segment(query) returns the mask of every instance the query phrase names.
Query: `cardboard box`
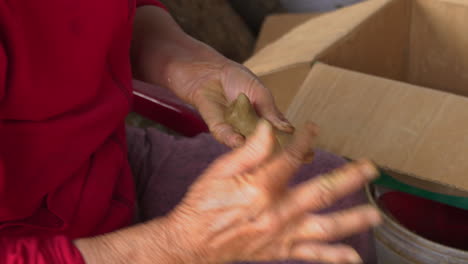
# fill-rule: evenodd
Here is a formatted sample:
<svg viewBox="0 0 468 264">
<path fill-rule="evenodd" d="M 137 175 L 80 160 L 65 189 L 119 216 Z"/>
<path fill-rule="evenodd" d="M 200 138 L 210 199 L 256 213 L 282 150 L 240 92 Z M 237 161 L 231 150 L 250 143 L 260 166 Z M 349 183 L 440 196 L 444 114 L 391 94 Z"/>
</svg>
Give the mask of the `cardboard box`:
<svg viewBox="0 0 468 264">
<path fill-rule="evenodd" d="M 468 35 L 465 30 L 468 19 L 468 0 L 369 0 L 360 4 L 316 17 L 296 27 L 258 52 L 244 64 L 264 80 L 278 80 L 266 82 L 283 110 L 294 124 L 299 125 L 310 119 L 319 124 L 321 129 L 318 145 L 322 148 L 352 159 L 367 157 L 405 181 L 429 190 L 468 197 L 468 97 L 468 54 Z"/>
<path fill-rule="evenodd" d="M 274 42 L 290 31 L 292 29 L 299 25 L 308 21 L 311 19 L 320 15 L 319 13 L 283 13 L 279 14 L 274 14 L 266 17 L 262 25 L 255 47 L 254 53 L 256 53 L 272 42 Z"/>
<path fill-rule="evenodd" d="M 263 23 L 256 45 L 254 53 L 258 52 L 269 44 L 279 39 L 297 26 L 315 17 L 319 16 L 320 14 L 312 13 L 291 14 L 287 13 L 285 14 L 279 14 L 268 16 Z M 276 102 L 279 108 L 284 112 L 285 112 L 294 95 L 293 91 L 297 91 L 297 89 L 305 78 L 310 68 L 304 68 L 302 69 L 295 69 L 285 74 L 289 77 L 284 79 L 284 74 L 267 74 L 259 76 L 262 82 L 272 91 L 276 98 Z M 284 87 L 294 87 L 296 88 L 286 93 Z"/>
</svg>

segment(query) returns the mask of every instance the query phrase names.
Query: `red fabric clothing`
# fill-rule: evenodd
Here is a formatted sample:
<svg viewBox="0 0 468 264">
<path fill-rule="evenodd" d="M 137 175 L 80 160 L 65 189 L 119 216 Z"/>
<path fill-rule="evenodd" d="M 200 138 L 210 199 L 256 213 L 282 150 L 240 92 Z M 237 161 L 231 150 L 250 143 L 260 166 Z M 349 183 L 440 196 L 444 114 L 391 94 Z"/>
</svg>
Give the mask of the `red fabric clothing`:
<svg viewBox="0 0 468 264">
<path fill-rule="evenodd" d="M 72 243 L 70 239 L 64 236 L 49 236 L 51 235 L 43 237 L 39 236 L 32 236 L 14 237 L 2 236 L 0 237 L 1 253 L 2 254 L 0 263 L 17 264 L 27 264 L 31 263 L 40 264 L 63 263 L 74 263 L 85 264 L 80 253 Z M 7 256 L 3 254 L 9 254 Z"/>
<path fill-rule="evenodd" d="M 82 263 L 81 257 L 70 241 L 76 238 L 96 235 L 112 231 L 130 224 L 133 215 L 134 195 L 134 185 L 127 159 L 124 126 L 124 119 L 129 111 L 132 100 L 131 74 L 129 52 L 135 1 L 94 0 L 18 1 L 0 0 L 0 263 Z M 149 4 L 162 5 L 157 1 L 141 0 L 138 5 Z"/>
</svg>

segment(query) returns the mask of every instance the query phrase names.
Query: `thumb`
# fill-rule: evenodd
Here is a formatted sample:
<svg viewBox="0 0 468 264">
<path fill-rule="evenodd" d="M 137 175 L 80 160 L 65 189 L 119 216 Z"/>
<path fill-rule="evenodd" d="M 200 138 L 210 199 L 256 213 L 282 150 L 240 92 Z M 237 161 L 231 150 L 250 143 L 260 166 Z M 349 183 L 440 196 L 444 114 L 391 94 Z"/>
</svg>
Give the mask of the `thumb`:
<svg viewBox="0 0 468 264">
<path fill-rule="evenodd" d="M 244 137 L 236 131 L 230 124 L 226 123 L 224 115 L 228 103 L 221 86 L 219 82 L 209 81 L 204 84 L 204 89 L 199 89 L 194 98 L 194 103 L 202 117 L 208 126 L 211 133 L 216 140 L 232 148 L 240 146 L 244 144 Z"/>
<path fill-rule="evenodd" d="M 258 124 L 256 130 L 243 146 L 227 154 L 216 161 L 213 165 L 211 169 L 216 175 L 226 176 L 230 176 L 250 170 L 256 167 L 262 163 L 272 155 L 274 149 L 275 141 L 272 125 L 267 121 L 262 119 Z"/>
<path fill-rule="evenodd" d="M 256 90 L 261 91 L 266 91 L 262 96 L 257 96 L 255 102 L 256 110 L 261 116 L 263 118 L 271 122 L 273 126 L 282 131 L 290 133 L 294 131 L 294 127 L 291 124 L 286 118 L 278 109 L 276 105 L 273 97 L 269 91 L 263 87 Z"/>
</svg>

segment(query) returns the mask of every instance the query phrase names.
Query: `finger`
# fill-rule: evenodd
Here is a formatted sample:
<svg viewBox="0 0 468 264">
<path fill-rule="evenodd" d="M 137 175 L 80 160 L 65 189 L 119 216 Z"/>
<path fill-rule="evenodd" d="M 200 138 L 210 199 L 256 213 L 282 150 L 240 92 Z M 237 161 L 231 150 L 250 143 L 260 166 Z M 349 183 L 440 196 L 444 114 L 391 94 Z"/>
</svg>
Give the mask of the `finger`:
<svg viewBox="0 0 468 264">
<path fill-rule="evenodd" d="M 255 107 L 256 111 L 263 118 L 271 122 L 273 126 L 282 131 L 291 133 L 294 131 L 294 127 L 290 123 L 277 108 L 271 93 L 251 71 L 243 66 L 231 68 L 236 70 L 230 72 L 231 74 L 227 75 L 225 79 L 226 83 L 239 84 L 243 85 L 243 90 Z M 244 74 L 238 74 L 240 69 Z"/>
<path fill-rule="evenodd" d="M 211 101 L 207 100 L 207 101 L 201 104 L 203 105 L 199 107 L 199 111 L 207 124 L 209 129 L 211 133 L 215 139 L 231 148 L 235 148 L 241 146 L 244 142 L 244 137 L 240 134 L 236 132 L 232 126 L 225 122 L 224 115 L 224 106 L 216 102 Z"/>
<path fill-rule="evenodd" d="M 199 112 L 206 123 L 210 131 L 216 140 L 232 148 L 238 147 L 244 144 L 245 139 L 241 134 L 237 133 L 232 126 L 225 122 L 224 114 L 228 104 L 227 100 L 223 94 L 218 91 L 222 89 L 219 83 L 215 82 L 207 82 L 204 89 L 201 89 L 199 93 L 195 97 L 195 103 Z"/>
<path fill-rule="evenodd" d="M 268 121 L 260 120 L 254 133 L 241 148 L 237 149 L 217 160 L 211 168 L 216 174 L 221 175 L 229 176 L 248 171 L 258 166 L 266 160 L 273 152 L 275 140 L 271 125 Z"/>
<path fill-rule="evenodd" d="M 327 245 L 310 242 L 302 242 L 304 243 L 299 243 L 293 246 L 290 252 L 290 258 L 297 260 L 306 261 L 325 263 L 334 263 L 338 264 L 347 263 L 363 263 L 362 259 L 356 251 L 352 248 L 346 245 Z"/>
<path fill-rule="evenodd" d="M 272 123 L 274 127 L 285 132 L 290 132 L 291 134 L 294 130 L 294 128 L 291 124 L 278 109 L 271 93 L 258 79 L 254 79 L 257 81 L 251 83 L 251 89 L 254 95 L 251 99 L 255 107 L 257 112 L 264 118 Z"/>
<path fill-rule="evenodd" d="M 235 131 L 233 127 L 229 124 L 223 121 L 214 121 L 209 125 L 208 125 L 210 132 L 216 140 L 217 140 L 222 143 L 231 148 L 237 148 L 243 145 L 245 141 L 244 137 L 239 133 Z"/>
<path fill-rule="evenodd" d="M 337 200 L 363 187 L 369 181 L 377 176 L 377 170 L 368 160 L 347 164 L 344 168 L 336 170 L 329 174 L 324 175 L 301 184 L 292 190 L 280 204 L 280 213 L 288 217 L 297 217 L 309 211 L 314 211 L 329 207 Z"/>
<path fill-rule="evenodd" d="M 326 215 L 309 215 L 304 218 L 297 227 L 292 230 L 291 236 L 294 241 L 301 240 L 336 241 L 350 236 L 357 233 L 362 232 L 374 226 L 378 225 L 381 221 L 381 216 L 373 206 L 365 205 L 339 212 L 333 213 Z"/>
<path fill-rule="evenodd" d="M 294 132 L 294 128 L 292 125 L 278 109 L 270 92 L 263 87 L 258 89 L 265 89 L 265 93 L 254 101 L 255 106 L 258 113 L 264 118 L 272 123 L 274 127 L 282 131 L 291 133 Z"/>
<path fill-rule="evenodd" d="M 289 180 L 292 176 L 302 164 L 305 156 L 309 153 L 312 142 L 316 135 L 317 127 L 311 123 L 307 123 L 304 128 L 298 131 L 289 145 L 267 165 L 259 169 L 261 170 L 257 178 L 260 185 L 265 187 L 265 188 L 274 192 L 284 188 Z"/>
</svg>

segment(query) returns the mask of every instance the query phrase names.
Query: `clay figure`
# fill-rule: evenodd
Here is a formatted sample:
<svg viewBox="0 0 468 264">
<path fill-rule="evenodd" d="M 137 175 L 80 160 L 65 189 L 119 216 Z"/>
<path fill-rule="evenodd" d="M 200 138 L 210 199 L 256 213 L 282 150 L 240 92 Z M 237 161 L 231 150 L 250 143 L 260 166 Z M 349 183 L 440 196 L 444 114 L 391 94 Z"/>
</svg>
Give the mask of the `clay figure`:
<svg viewBox="0 0 468 264">
<path fill-rule="evenodd" d="M 228 108 L 226 112 L 226 121 L 232 126 L 242 135 L 246 138 L 253 134 L 260 119 L 255 110 L 249 99 L 245 94 L 241 93 L 237 98 Z M 287 146 L 291 140 L 294 134 L 287 133 L 274 128 L 274 131 L 276 140 L 275 153 L 281 150 Z M 313 157 L 313 151 L 311 150 L 309 155 L 306 158 L 304 162 L 308 163 L 312 161 Z"/>
</svg>

